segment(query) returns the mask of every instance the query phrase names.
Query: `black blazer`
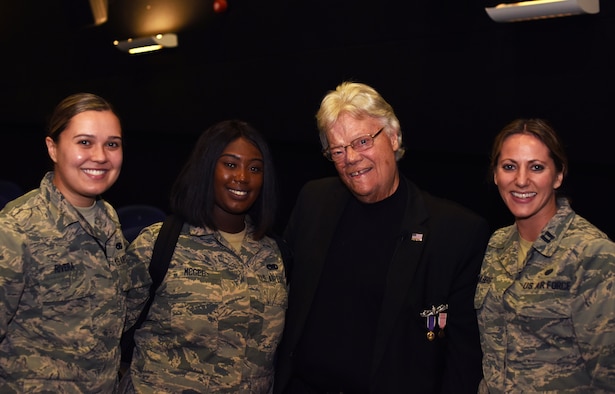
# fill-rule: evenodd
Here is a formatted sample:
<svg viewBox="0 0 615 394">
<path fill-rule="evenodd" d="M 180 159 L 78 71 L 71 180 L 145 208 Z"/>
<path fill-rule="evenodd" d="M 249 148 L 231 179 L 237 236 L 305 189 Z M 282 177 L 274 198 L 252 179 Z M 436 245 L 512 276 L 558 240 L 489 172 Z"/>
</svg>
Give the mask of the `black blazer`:
<svg viewBox="0 0 615 394">
<path fill-rule="evenodd" d="M 402 229 L 398 237 L 398 247 L 391 263 L 378 326 L 371 371 L 369 392 L 378 394 L 393 393 L 476 393 L 479 381 L 482 377 L 479 335 L 473 300 L 479 272 L 490 231 L 486 221 L 467 209 L 455 203 L 432 196 L 420 190 L 411 182 L 401 177 L 408 187 L 408 196 Z M 293 372 L 292 355 L 301 335 L 322 272 L 328 249 L 342 211 L 351 194 L 337 176 L 308 182 L 300 192 L 284 234 L 294 255 L 290 286 L 289 303 L 283 337 L 278 351 L 274 393 L 285 393 Z M 448 320 L 443 338 L 427 339 L 426 319 L 420 316 L 422 310 L 448 303 Z"/>
</svg>

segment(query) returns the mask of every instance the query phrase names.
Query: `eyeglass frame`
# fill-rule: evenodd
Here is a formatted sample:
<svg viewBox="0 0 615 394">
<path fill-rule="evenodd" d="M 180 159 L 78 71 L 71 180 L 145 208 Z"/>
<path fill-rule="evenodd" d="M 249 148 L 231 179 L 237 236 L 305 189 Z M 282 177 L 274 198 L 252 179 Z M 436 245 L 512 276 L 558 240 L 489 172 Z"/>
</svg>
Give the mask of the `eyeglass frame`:
<svg viewBox="0 0 615 394">
<path fill-rule="evenodd" d="M 339 159 L 340 160 L 335 160 L 331 154 L 331 147 L 323 148 L 322 154 L 330 161 L 335 162 L 339 162 L 346 157 L 347 148 L 350 147 L 356 152 L 362 152 L 367 150 L 373 147 L 374 141 L 377 136 L 385 129 L 385 125 L 374 134 L 365 134 L 358 137 L 352 140 L 349 144 L 332 147 L 335 149 L 341 148 L 344 153 Z M 359 141 L 367 138 L 365 137 L 369 137 L 369 141 L 371 141 L 371 145 L 367 146 L 359 146 L 358 150 L 354 145 Z"/>
</svg>

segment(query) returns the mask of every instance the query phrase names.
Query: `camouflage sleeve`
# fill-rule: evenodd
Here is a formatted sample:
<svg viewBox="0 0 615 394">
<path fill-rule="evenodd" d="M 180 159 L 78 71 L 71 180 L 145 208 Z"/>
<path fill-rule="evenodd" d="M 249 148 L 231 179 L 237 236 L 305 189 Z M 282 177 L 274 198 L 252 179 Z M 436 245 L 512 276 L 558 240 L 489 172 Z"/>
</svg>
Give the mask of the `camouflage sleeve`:
<svg viewBox="0 0 615 394">
<path fill-rule="evenodd" d="M 23 256 L 22 250 L 23 244 L 21 236 L 8 225 L 5 222 L 0 227 L 0 326 L 0 343 L 4 338 L 7 331 L 8 324 L 16 313 L 21 295 L 25 286 Z"/>
<path fill-rule="evenodd" d="M 151 259 L 154 242 L 160 229 L 161 223 L 157 223 L 144 229 L 130 245 L 127 249 L 127 262 L 131 270 L 131 278 L 133 282 L 133 287 L 127 292 L 127 315 L 125 329 L 131 327 L 136 321 L 144 306 L 149 294 L 149 288 L 152 281 L 148 270 Z"/>
<path fill-rule="evenodd" d="M 582 261 L 577 300 L 573 306 L 572 318 L 580 350 L 592 379 L 592 387 L 610 390 L 615 386 L 615 299 L 612 292 L 615 287 L 615 243 L 604 239 L 598 239 L 589 243 L 579 257 Z"/>
</svg>

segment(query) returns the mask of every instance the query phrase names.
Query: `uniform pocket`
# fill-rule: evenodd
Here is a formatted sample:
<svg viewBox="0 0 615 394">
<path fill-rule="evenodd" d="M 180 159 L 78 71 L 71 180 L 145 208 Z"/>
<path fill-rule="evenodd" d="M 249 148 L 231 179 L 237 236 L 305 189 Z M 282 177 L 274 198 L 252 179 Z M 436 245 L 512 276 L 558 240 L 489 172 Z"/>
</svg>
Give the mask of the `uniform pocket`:
<svg viewBox="0 0 615 394">
<path fill-rule="evenodd" d="M 93 334 L 92 312 L 94 308 L 92 304 L 94 289 L 82 266 L 69 263 L 60 268 L 56 267 L 53 274 L 48 275 L 42 279 L 39 285 L 39 290 L 42 300 L 41 322 L 38 326 L 41 330 L 40 334 L 48 340 L 53 347 L 80 354 L 84 354 L 93 348 L 97 343 Z"/>
</svg>

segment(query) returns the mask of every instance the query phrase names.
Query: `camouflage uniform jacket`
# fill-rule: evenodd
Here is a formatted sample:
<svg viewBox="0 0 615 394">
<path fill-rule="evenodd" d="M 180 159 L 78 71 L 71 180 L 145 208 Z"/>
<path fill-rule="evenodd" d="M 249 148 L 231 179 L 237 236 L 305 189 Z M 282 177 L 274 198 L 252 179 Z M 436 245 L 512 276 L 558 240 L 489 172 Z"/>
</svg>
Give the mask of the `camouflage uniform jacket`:
<svg viewBox="0 0 615 394">
<path fill-rule="evenodd" d="M 275 240 L 266 237 L 257 242 L 252 238 L 253 228 L 250 222 L 239 253 L 235 252 L 218 231 L 184 224 L 165 278 L 158 289 L 147 318 L 135 335 L 136 346 L 131 367 L 132 382 L 137 393 L 217 392 L 240 393 L 267 393 L 272 385 L 274 355 L 282 333 L 287 302 L 287 290 L 283 262 Z M 145 229 L 131 244 L 127 252 L 128 260 L 150 261 L 154 242 L 162 224 L 158 223 Z"/>
<path fill-rule="evenodd" d="M 484 259 L 475 298 L 481 336 L 484 378 L 490 393 L 533 392 L 574 393 L 615 392 L 615 299 L 613 291 L 615 284 L 615 244 L 603 233 L 585 219 L 574 213 L 566 199 L 559 199 L 557 212 L 545 227 L 530 249 L 522 267 L 517 262 L 519 239 L 515 224 L 501 229 L 492 234 Z"/>
<path fill-rule="evenodd" d="M 119 363 L 118 345 L 123 326 L 126 307 L 124 290 L 127 291 L 127 272 L 125 264 L 125 240 L 121 233 L 116 212 L 107 202 L 98 199 L 95 220 L 96 225 L 92 227 L 62 195 L 52 183 L 53 172 L 48 172 L 39 187 L 9 203 L 0 213 L 0 393 L 18 392 L 37 393 L 42 392 L 65 393 L 111 393 L 117 383 L 117 371 Z"/>
</svg>

